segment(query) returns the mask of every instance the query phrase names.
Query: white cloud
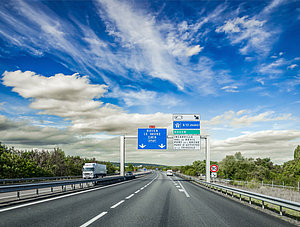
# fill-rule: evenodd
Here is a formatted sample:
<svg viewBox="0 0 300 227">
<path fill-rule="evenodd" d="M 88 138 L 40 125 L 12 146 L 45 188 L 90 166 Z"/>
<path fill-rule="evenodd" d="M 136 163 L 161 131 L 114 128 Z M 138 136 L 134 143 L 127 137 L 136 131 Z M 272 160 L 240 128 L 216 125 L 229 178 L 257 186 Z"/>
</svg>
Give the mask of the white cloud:
<svg viewBox="0 0 300 227">
<path fill-rule="evenodd" d="M 227 35 L 233 45 L 239 44 L 241 54 L 246 54 L 254 52 L 264 56 L 268 54 L 271 49 L 272 45 L 275 41 L 274 37 L 278 36 L 280 29 L 279 27 L 274 28 L 268 27 L 268 19 L 270 18 L 270 14 L 280 7 L 280 6 L 286 2 L 283 0 L 273 0 L 259 13 L 251 18 L 247 15 L 241 17 L 237 17 L 232 19 L 225 21 L 224 25 L 218 27 L 215 31 L 219 33 L 223 32 Z M 279 55 L 280 56 L 284 55 L 282 51 Z M 275 58 L 277 56 L 271 56 Z"/>
<path fill-rule="evenodd" d="M 74 134 L 66 130 L 61 130 L 56 128 L 50 127 L 40 127 L 31 125 L 25 121 L 15 121 L 8 119 L 5 115 L 0 115 L 0 124 L 1 142 L 12 144 L 32 145 L 37 146 L 53 145 L 62 144 L 66 144 L 75 142 L 77 140 L 74 135 Z"/>
<path fill-rule="evenodd" d="M 232 111 L 228 111 L 223 114 L 217 116 L 208 121 L 203 121 L 202 124 L 207 125 L 227 125 L 233 127 L 240 127 L 249 126 L 255 123 L 260 122 L 279 121 L 290 120 L 291 118 L 291 114 L 285 114 L 277 115 L 272 111 L 265 112 L 255 115 L 251 114 L 250 116 L 251 112 L 246 110 L 242 110 L 237 112 Z"/>
<path fill-rule="evenodd" d="M 147 73 L 154 77 L 155 77 L 170 81 L 177 85 L 181 89 L 183 89 L 178 73 L 176 69 L 176 65 L 172 57 L 168 53 L 165 47 L 165 43 L 159 30 L 157 30 L 155 20 L 151 15 L 148 15 L 144 12 L 136 10 L 125 2 L 100 0 L 101 3 L 106 13 L 100 12 L 102 19 L 106 22 L 108 33 L 115 36 L 120 39 L 123 46 L 129 48 L 132 54 L 135 55 L 143 56 L 144 63 L 143 66 Z"/>
<path fill-rule="evenodd" d="M 239 92 L 237 89 L 238 89 L 238 87 L 234 85 L 230 85 L 232 86 L 225 86 L 220 89 L 227 91 L 226 92 L 234 93 Z"/>
<path fill-rule="evenodd" d="M 118 107 L 111 104 L 104 104 L 103 102 L 94 100 L 103 96 L 106 92 L 106 85 L 97 85 L 91 84 L 87 77 L 81 77 L 76 74 L 70 76 L 61 74 L 57 74 L 51 77 L 44 77 L 28 71 L 26 72 L 16 71 L 14 72 L 5 72 L 3 75 L 3 84 L 7 86 L 13 87 L 13 90 L 23 97 L 32 99 L 31 108 L 41 110 L 40 114 L 55 115 L 71 121 L 70 131 L 78 133 L 94 133 L 105 132 L 112 135 L 117 135 L 125 133 L 128 134 L 134 133 L 138 127 L 148 127 L 149 124 L 156 124 L 162 127 L 167 127 L 171 125 L 171 118 L 169 114 L 156 113 L 154 114 L 128 114 Z"/>
<path fill-rule="evenodd" d="M 290 64 L 287 68 L 289 69 L 293 69 L 299 66 L 297 64 L 293 64 L 291 66 Z"/>
<path fill-rule="evenodd" d="M 280 68 L 288 63 L 282 58 L 280 58 L 273 62 L 268 64 L 263 64 L 260 66 L 259 66 L 258 70 L 261 74 L 270 75 L 275 75 L 282 74 L 284 72 L 282 68 Z"/>
<path fill-rule="evenodd" d="M 191 56 L 196 55 L 202 51 L 203 49 L 204 48 L 199 46 L 201 45 L 197 45 L 193 47 L 192 47 L 187 50 L 187 56 Z"/>
<path fill-rule="evenodd" d="M 128 107 L 135 106 L 149 106 L 151 107 L 161 105 L 162 103 L 169 108 L 174 106 L 181 102 L 179 99 L 167 94 L 163 93 L 156 92 L 143 89 L 138 90 L 133 88 L 134 89 L 124 89 L 122 90 L 117 87 L 114 87 L 112 93 L 109 94 L 105 97 L 110 97 L 117 98 L 123 100 Z"/>
<path fill-rule="evenodd" d="M 219 160 L 225 157 L 225 155 L 233 154 L 237 152 L 240 152 L 247 157 L 252 157 L 254 158 L 259 157 L 263 158 L 270 157 L 273 162 L 282 164 L 284 162 L 293 159 L 293 152 L 299 142 L 300 136 L 300 131 L 294 130 L 265 130 L 267 131 L 250 132 L 245 135 L 240 136 L 226 139 L 221 141 L 212 141 L 212 145 L 211 149 L 212 153 L 212 157 L 218 157 Z"/>
<path fill-rule="evenodd" d="M 273 10 L 277 8 L 284 3 L 286 3 L 286 1 L 284 0 L 274 0 L 268 5 L 267 5 L 261 13 L 262 14 L 270 14 Z"/>
<path fill-rule="evenodd" d="M 238 44 L 242 45 L 239 51 L 243 54 L 247 54 L 253 51 L 263 54 L 268 53 L 270 49 L 270 45 L 269 44 L 271 36 L 271 32 L 267 31 L 265 27 L 264 29 L 265 20 L 259 20 L 255 18 L 249 18 L 247 15 L 242 17 L 237 17 L 237 18 L 225 21 L 224 25 L 217 27 L 216 32 L 219 33 L 223 32 L 228 35 L 229 39 L 230 39 L 232 44 Z M 245 45 L 242 43 L 246 43 Z"/>
</svg>

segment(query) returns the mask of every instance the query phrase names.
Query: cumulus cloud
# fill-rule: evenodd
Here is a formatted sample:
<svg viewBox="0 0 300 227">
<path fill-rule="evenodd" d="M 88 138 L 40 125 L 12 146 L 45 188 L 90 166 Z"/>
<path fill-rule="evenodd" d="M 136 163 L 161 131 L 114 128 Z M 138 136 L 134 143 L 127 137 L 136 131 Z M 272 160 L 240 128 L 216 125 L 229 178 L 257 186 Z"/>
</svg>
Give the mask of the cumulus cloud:
<svg viewBox="0 0 300 227">
<path fill-rule="evenodd" d="M 261 131 L 249 133 L 240 136 L 218 141 L 212 141 L 212 157 L 217 156 L 217 154 L 223 153 L 222 158 L 226 155 L 231 155 L 237 152 L 240 152 L 247 157 L 262 157 L 260 158 L 270 157 L 273 162 L 278 163 L 282 163 L 285 161 L 291 160 L 293 157 L 293 152 L 299 142 L 295 141 L 300 139 L 300 131 L 296 130 L 264 130 L 266 131 Z"/>
<path fill-rule="evenodd" d="M 106 104 L 97 100 L 107 92 L 107 85 L 99 85 L 91 84 L 86 76 L 82 77 L 76 74 L 70 75 L 57 74 L 50 77 L 41 76 L 29 71 L 24 72 L 18 71 L 14 72 L 5 72 L 2 79 L 4 85 L 14 87 L 11 89 L 23 97 L 32 99 L 31 108 L 41 110 L 40 114 L 55 115 L 71 121 L 70 131 L 81 133 L 93 133 L 106 132 L 109 134 L 135 133 L 137 127 L 148 127 L 149 123 L 153 124 L 157 124 L 165 127 L 171 124 L 171 115 L 159 113 L 146 115 L 138 114 L 129 114 L 125 112 L 117 106 L 110 104 Z"/>
<path fill-rule="evenodd" d="M 76 142 L 77 140 L 73 133 L 66 130 L 61 130 L 56 128 L 50 127 L 40 127 L 31 125 L 25 121 L 15 121 L 8 119 L 5 115 L 0 115 L 0 126 L 1 142 L 9 143 L 10 144 L 42 146 L 48 145 L 67 144 Z"/>
<path fill-rule="evenodd" d="M 55 115 L 70 120 L 70 125 L 62 130 L 60 129 L 48 127 L 41 127 L 30 125 L 24 121 L 20 122 L 10 120 L 3 116 L 0 117 L 0 130 L 5 132 L 1 139 L 5 142 L 12 144 L 41 146 L 46 145 L 54 145 L 61 144 L 63 149 L 67 151 L 72 151 L 72 155 L 77 154 L 88 157 L 98 157 L 101 159 L 117 161 L 119 150 L 119 146 L 118 135 L 137 135 L 137 128 L 147 128 L 150 124 L 159 127 L 164 127 L 168 129 L 168 134 L 172 134 L 172 115 L 160 113 L 150 114 L 131 114 L 127 113 L 117 106 L 110 104 L 105 104 L 98 99 L 106 96 L 107 90 L 107 85 L 91 84 L 87 77 L 81 77 L 77 74 L 69 75 L 57 74 L 53 76 L 47 77 L 30 72 L 14 71 L 16 72 L 5 72 L 2 78 L 3 84 L 10 87 L 22 97 L 27 98 L 31 101 L 30 107 L 39 110 L 40 114 Z M 271 111 L 255 114 L 248 110 L 241 110 L 236 112 L 232 111 L 228 111 L 221 115 L 215 117 L 208 121 L 201 121 L 205 132 L 209 126 L 222 125 L 226 125 L 234 127 L 244 127 L 259 122 L 264 122 L 286 120 L 291 120 L 291 114 L 284 114 L 278 115 Z M 179 151 L 173 151 L 172 146 L 172 141 L 169 141 L 169 150 L 166 152 L 151 152 L 151 157 L 147 152 L 147 160 L 160 163 L 160 159 L 169 154 L 168 160 L 163 159 L 164 164 L 185 164 L 196 159 L 199 159 L 197 151 L 189 152 L 188 157 Z M 254 144 L 262 150 L 268 150 L 264 144 L 260 144 L 258 140 L 261 134 L 257 133 L 247 137 L 243 136 L 223 141 L 222 144 L 213 143 L 213 154 L 220 154 L 220 150 L 228 144 L 233 144 L 232 152 L 236 150 L 235 147 L 243 149 L 252 152 L 252 146 L 247 150 L 246 144 Z M 128 149 L 132 151 L 128 153 L 128 160 L 143 161 L 144 156 L 137 150 L 136 140 L 127 143 Z M 287 131 L 285 139 L 297 139 L 298 132 Z M 270 135 L 270 140 L 277 138 L 280 140 L 278 132 L 264 134 Z M 182 157 L 180 163 L 177 157 Z M 150 95 L 145 91 L 145 96 Z M 219 157 L 212 156 L 214 159 Z M 241 144 L 238 145 L 239 140 Z"/>
<path fill-rule="evenodd" d="M 218 125 L 220 124 L 227 125 L 235 127 L 241 127 L 248 126 L 254 123 L 259 122 L 280 121 L 287 120 L 291 119 L 291 114 L 287 114 L 277 115 L 272 111 L 269 111 L 255 115 L 251 114 L 252 113 L 248 110 L 242 110 L 237 112 L 233 111 L 228 111 L 221 115 L 215 117 L 208 121 L 203 121 L 204 126 L 205 125 Z"/>
</svg>

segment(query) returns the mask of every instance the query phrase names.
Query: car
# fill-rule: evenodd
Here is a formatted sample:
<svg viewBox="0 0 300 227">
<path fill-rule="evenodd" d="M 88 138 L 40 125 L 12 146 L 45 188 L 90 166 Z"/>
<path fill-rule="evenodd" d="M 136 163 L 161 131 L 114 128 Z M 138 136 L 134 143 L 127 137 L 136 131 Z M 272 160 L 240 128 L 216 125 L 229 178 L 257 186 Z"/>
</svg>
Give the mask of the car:
<svg viewBox="0 0 300 227">
<path fill-rule="evenodd" d="M 167 170 L 167 174 L 165 175 L 169 176 L 173 176 L 173 171 L 171 170 Z"/>
<path fill-rule="evenodd" d="M 126 176 L 133 176 L 133 173 L 130 171 L 129 170 L 126 174 Z"/>
</svg>

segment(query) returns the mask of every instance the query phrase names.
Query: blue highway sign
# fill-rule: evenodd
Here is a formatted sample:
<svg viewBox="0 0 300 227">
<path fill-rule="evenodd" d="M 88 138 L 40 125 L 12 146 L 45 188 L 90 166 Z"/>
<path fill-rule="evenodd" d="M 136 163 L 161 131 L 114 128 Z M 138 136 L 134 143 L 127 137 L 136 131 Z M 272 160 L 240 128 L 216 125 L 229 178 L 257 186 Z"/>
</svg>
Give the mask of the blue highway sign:
<svg viewBox="0 0 300 227">
<path fill-rule="evenodd" d="M 173 121 L 173 129 L 200 129 L 200 121 Z"/>
<path fill-rule="evenodd" d="M 143 128 L 145 129 L 138 129 L 138 149 L 167 149 L 167 129 L 147 128 Z"/>
</svg>

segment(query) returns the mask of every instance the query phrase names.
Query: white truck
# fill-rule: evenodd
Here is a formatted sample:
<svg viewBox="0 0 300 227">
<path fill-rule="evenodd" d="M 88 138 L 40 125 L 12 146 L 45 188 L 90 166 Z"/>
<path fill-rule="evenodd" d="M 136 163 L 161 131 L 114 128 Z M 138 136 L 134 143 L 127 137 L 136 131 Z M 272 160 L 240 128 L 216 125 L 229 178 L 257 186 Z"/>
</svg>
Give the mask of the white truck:
<svg viewBox="0 0 300 227">
<path fill-rule="evenodd" d="M 97 178 L 101 176 L 106 176 L 107 172 L 107 170 L 106 165 L 95 163 L 85 163 L 82 170 L 82 175 L 84 179 L 91 178 Z"/>
</svg>

